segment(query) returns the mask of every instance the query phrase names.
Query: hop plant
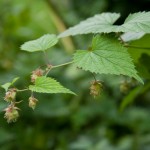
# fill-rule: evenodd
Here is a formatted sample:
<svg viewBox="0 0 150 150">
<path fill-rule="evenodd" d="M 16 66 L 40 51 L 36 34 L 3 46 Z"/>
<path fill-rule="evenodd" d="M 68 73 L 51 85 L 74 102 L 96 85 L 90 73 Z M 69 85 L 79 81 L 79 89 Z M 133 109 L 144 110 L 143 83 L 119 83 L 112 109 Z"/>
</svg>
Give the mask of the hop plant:
<svg viewBox="0 0 150 150">
<path fill-rule="evenodd" d="M 32 96 L 30 97 L 29 98 L 29 107 L 30 107 L 34 110 L 38 101 L 37 99 Z"/>
<path fill-rule="evenodd" d="M 3 111 L 5 111 L 4 118 L 8 120 L 7 121 L 8 123 L 15 122 L 16 122 L 19 116 L 19 114 L 18 109 L 20 108 L 13 106 L 15 105 L 11 105 L 11 104 Z"/>
<path fill-rule="evenodd" d="M 91 84 L 90 89 L 90 93 L 95 99 L 99 94 L 100 96 L 101 90 L 102 92 L 102 87 L 103 87 L 100 81 L 92 81 Z"/>
<path fill-rule="evenodd" d="M 10 102 L 14 101 L 16 97 L 16 89 L 14 88 L 10 89 L 8 89 L 10 90 L 6 92 L 4 99 L 5 101 Z"/>
</svg>

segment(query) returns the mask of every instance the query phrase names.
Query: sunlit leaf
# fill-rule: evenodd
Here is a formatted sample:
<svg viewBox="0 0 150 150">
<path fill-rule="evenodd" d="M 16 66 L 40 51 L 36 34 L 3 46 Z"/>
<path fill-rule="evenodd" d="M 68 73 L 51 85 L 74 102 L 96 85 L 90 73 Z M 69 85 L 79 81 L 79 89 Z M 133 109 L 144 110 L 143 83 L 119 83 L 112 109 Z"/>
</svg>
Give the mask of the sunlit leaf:
<svg viewBox="0 0 150 150">
<path fill-rule="evenodd" d="M 108 33 L 116 31 L 116 26 L 111 25 L 120 17 L 120 14 L 114 13 L 103 13 L 101 14 L 96 15 L 93 17 L 89 18 L 86 20 L 81 22 L 73 27 L 70 28 L 59 35 L 58 37 L 65 37 L 71 35 L 85 34 L 92 33 Z"/>
<path fill-rule="evenodd" d="M 75 53 L 74 57 L 74 61 L 77 67 L 81 68 L 84 70 L 86 70 L 94 73 L 105 74 L 125 75 L 136 79 L 142 83 L 143 83 L 142 79 L 138 76 L 131 58 L 126 48 L 121 45 L 118 41 L 107 36 L 100 36 L 98 35 L 94 37 L 92 43 L 92 47 L 88 50 L 79 50 Z"/>
<path fill-rule="evenodd" d="M 48 34 L 44 35 L 41 37 L 35 40 L 30 41 L 26 42 L 21 46 L 21 50 L 24 50 L 29 52 L 42 51 L 46 50 L 51 47 L 55 45 L 58 41 L 58 39 L 56 35 L 52 34 Z"/>
<path fill-rule="evenodd" d="M 75 94 L 75 93 L 64 87 L 58 82 L 55 80 L 49 77 L 48 77 L 42 76 L 44 77 L 38 77 L 35 81 L 35 85 L 30 85 L 29 88 L 31 91 L 42 93 L 66 93 Z"/>
<path fill-rule="evenodd" d="M 148 12 L 140 12 L 132 14 L 129 15 L 126 19 L 123 25 L 121 25 L 118 29 L 118 31 L 127 32 L 141 32 L 150 33 L 150 11 Z"/>
</svg>

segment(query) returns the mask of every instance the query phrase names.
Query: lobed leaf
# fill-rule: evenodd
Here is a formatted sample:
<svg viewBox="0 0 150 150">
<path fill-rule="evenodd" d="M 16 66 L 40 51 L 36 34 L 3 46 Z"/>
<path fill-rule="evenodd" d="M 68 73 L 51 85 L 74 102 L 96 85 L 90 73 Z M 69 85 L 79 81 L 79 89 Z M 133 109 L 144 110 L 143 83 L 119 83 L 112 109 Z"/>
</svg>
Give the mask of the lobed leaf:
<svg viewBox="0 0 150 150">
<path fill-rule="evenodd" d="M 116 31 L 116 27 L 118 26 L 114 26 L 112 25 L 120 16 L 120 14 L 116 13 L 104 13 L 96 15 L 93 17 L 89 18 L 86 20 L 81 22 L 73 27 L 70 28 L 62 33 L 58 36 L 60 38 L 65 37 L 71 35 L 85 34 L 92 33 L 108 33 Z"/>
<path fill-rule="evenodd" d="M 148 12 L 140 12 L 132 14 L 129 15 L 126 19 L 124 23 L 124 24 L 119 27 L 118 26 L 118 31 L 121 32 L 141 32 L 150 33 L 150 11 Z"/>
<path fill-rule="evenodd" d="M 64 87 L 58 82 L 55 80 L 49 77 L 41 76 L 43 77 L 38 77 L 35 81 L 35 85 L 30 85 L 29 88 L 31 91 L 42 93 L 68 93 L 76 95 L 75 94 L 75 93 Z"/>
<path fill-rule="evenodd" d="M 142 79 L 138 76 L 131 58 L 126 48 L 121 45 L 118 41 L 107 36 L 98 35 L 94 37 L 92 43 L 92 48 L 88 50 L 78 50 L 74 55 L 74 63 L 75 63 L 77 67 L 84 69 L 82 70 L 90 71 L 90 72 L 102 74 L 102 73 L 106 74 L 125 75 L 132 77 L 143 83 Z"/>
<path fill-rule="evenodd" d="M 46 50 L 51 47 L 55 45 L 58 41 L 58 39 L 56 35 L 52 34 L 48 34 L 44 35 L 41 37 L 35 40 L 30 41 L 26 42 L 21 46 L 21 50 L 24 50 L 30 52 L 42 51 Z"/>
</svg>

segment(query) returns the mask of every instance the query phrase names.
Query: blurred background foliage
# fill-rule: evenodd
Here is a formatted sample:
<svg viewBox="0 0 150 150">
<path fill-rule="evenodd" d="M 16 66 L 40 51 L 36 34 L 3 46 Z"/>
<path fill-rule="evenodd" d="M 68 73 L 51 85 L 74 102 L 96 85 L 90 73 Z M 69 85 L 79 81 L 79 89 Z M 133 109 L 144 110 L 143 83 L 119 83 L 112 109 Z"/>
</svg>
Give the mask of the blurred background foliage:
<svg viewBox="0 0 150 150">
<path fill-rule="evenodd" d="M 17 101 L 22 100 L 24 101 L 17 106 L 21 109 L 19 119 L 16 123 L 8 124 L 4 118 L 4 114 L 3 110 L 7 104 L 3 101 L 4 94 L 4 90 L 0 88 L 0 150 L 79 150 L 150 150 L 150 50 L 129 48 L 129 51 L 133 59 L 140 74 L 145 82 L 144 86 L 138 85 L 132 81 L 123 77 L 104 75 L 96 75 L 97 79 L 103 81 L 104 86 L 102 94 L 97 99 L 93 99 L 89 93 L 90 82 L 94 79 L 91 74 L 77 69 L 72 66 L 62 67 L 51 72 L 50 76 L 54 77 L 64 85 L 78 94 L 78 96 L 67 95 L 63 94 L 37 94 L 35 95 L 39 100 L 37 108 L 33 112 L 28 106 L 28 98 L 31 94 L 27 92 L 17 94 Z M 141 11 L 149 11 L 150 0 L 61 0 L 26 0 L 22 1 L 18 0 L 0 0 L 0 84 L 11 81 L 15 77 L 20 77 L 16 84 L 17 88 L 25 88 L 30 82 L 30 73 L 40 65 L 45 63 L 43 58 L 40 52 L 32 54 L 20 50 L 20 45 L 29 40 L 35 39 L 47 33 L 52 33 L 57 34 L 63 31 L 67 28 L 76 24 L 80 21 L 96 14 L 103 12 L 120 12 L 122 16 L 117 23 L 121 24 L 127 15 L 130 13 Z M 56 65 L 70 60 L 71 56 L 75 49 L 88 48 L 92 39 L 92 35 L 83 36 L 69 37 L 61 40 L 58 45 L 48 52 L 48 56 L 51 63 Z M 150 35 L 146 35 L 141 39 L 133 42 L 130 44 L 142 47 L 150 47 Z M 124 94 L 119 91 L 120 82 L 127 79 L 132 87 Z"/>
</svg>

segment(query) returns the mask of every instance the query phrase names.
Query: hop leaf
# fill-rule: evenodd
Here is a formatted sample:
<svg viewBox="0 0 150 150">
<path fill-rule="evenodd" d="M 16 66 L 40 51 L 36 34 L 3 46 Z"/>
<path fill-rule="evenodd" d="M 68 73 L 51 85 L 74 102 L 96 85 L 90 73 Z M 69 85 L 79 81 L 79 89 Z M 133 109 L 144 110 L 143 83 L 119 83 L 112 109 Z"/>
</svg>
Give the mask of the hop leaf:
<svg viewBox="0 0 150 150">
<path fill-rule="evenodd" d="M 121 45 L 118 41 L 107 36 L 100 36 L 98 35 L 94 37 L 92 43 L 92 48 L 88 50 L 79 50 L 75 53 L 74 58 L 74 63 L 75 63 L 77 67 L 84 69 L 82 70 L 90 71 L 90 72 L 102 74 L 102 73 L 107 74 L 124 75 L 135 78 L 136 79 L 142 83 L 144 83 L 143 82 L 139 76 L 138 76 L 131 58 L 130 57 L 129 53 L 128 53 L 126 48 Z"/>
<path fill-rule="evenodd" d="M 30 85 L 29 88 L 31 91 L 42 93 L 66 93 L 75 94 L 75 93 L 64 87 L 55 80 L 49 77 L 41 76 L 43 77 L 38 77 L 35 81 L 35 85 Z"/>
<path fill-rule="evenodd" d="M 119 26 L 118 29 L 119 32 L 141 32 L 150 33 L 150 12 L 137 12 L 139 13 L 130 14 L 126 19 L 123 25 Z"/>
<path fill-rule="evenodd" d="M 73 27 L 70 28 L 59 35 L 58 37 L 65 37 L 71 35 L 85 34 L 92 33 L 106 33 L 115 32 L 117 29 L 117 27 L 112 25 L 120 16 L 120 14 L 114 13 L 101 13 L 103 14 L 94 15 L 96 16 L 86 19 L 88 20 L 82 21 L 82 22 L 78 24 Z"/>
<path fill-rule="evenodd" d="M 20 77 L 17 77 L 13 79 L 12 82 L 4 83 L 6 84 L 1 85 L 2 88 L 6 90 L 4 91 L 7 91 L 9 87 L 15 83 L 19 78 Z"/>
<path fill-rule="evenodd" d="M 46 50 L 51 47 L 55 45 L 58 41 L 58 39 L 56 35 L 52 34 L 47 34 L 35 40 L 29 41 L 25 43 L 21 46 L 21 50 L 24 50 L 29 52 L 42 51 Z"/>
</svg>

